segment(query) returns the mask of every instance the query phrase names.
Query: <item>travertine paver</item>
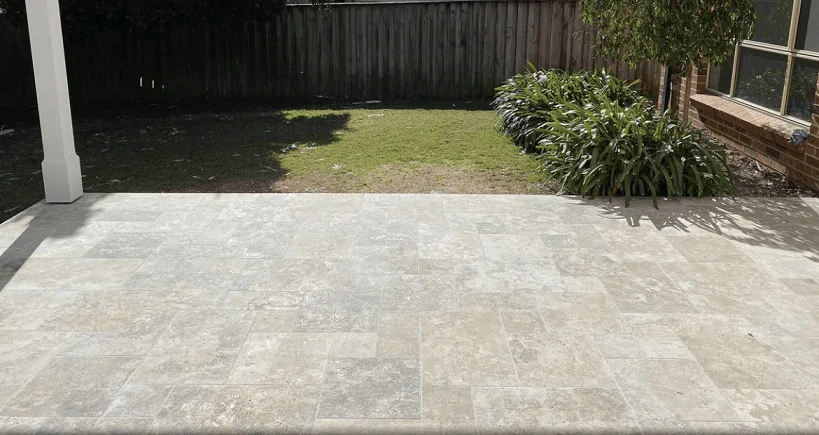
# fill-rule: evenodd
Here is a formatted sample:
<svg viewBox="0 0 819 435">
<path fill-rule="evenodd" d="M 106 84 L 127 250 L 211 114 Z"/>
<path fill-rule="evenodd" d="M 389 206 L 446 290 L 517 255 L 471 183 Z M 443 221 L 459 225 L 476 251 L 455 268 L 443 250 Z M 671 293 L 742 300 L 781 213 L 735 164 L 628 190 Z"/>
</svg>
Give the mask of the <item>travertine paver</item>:
<svg viewBox="0 0 819 435">
<path fill-rule="evenodd" d="M 88 194 L 71 205 L 36 205 L 0 226 L 0 433 L 486 433 L 794 433 L 819 431 L 819 199 L 664 200 L 659 211 L 640 198 L 627 210 L 617 203 L 548 196 L 257 194 Z"/>
</svg>

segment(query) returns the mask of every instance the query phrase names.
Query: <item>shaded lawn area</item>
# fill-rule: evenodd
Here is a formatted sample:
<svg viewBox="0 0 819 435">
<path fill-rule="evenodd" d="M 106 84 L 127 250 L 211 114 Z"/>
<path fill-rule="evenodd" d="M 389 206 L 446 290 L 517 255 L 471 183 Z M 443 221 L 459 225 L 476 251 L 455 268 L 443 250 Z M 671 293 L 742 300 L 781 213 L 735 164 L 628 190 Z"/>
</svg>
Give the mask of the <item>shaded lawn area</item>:
<svg viewBox="0 0 819 435">
<path fill-rule="evenodd" d="M 392 192 L 499 193 L 532 194 L 553 192 L 545 183 L 535 158 L 524 154 L 496 130 L 497 117 L 489 108 L 463 103 L 440 105 L 434 108 L 351 106 L 331 109 L 317 108 L 290 110 L 272 110 L 259 107 L 227 110 L 143 110 L 127 115 L 75 118 L 76 147 L 83 167 L 85 190 L 91 192 Z M 16 125 L 13 135 L 0 136 L 0 222 L 41 199 L 43 192 L 40 170 L 42 151 L 38 126 Z"/>
</svg>

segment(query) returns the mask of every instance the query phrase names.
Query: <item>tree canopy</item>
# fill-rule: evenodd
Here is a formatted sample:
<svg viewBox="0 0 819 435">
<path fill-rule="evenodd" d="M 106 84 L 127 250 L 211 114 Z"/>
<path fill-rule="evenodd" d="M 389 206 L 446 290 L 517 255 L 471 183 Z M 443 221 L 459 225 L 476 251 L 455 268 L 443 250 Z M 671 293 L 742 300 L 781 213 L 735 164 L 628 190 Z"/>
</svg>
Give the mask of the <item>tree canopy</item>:
<svg viewBox="0 0 819 435">
<path fill-rule="evenodd" d="M 60 0 L 61 13 L 64 26 L 67 30 L 80 30 L 91 31 L 99 25 L 111 25 L 144 30 L 160 30 L 174 26 L 218 23 L 228 21 L 264 20 L 278 13 L 285 4 L 285 0 Z M 0 0 L 0 9 L 17 22 L 25 21 L 25 0 Z"/>
<path fill-rule="evenodd" d="M 597 47 L 600 54 L 611 57 L 622 57 L 632 65 L 644 60 L 654 60 L 675 69 L 681 69 L 702 59 L 717 63 L 724 61 L 733 53 L 735 44 L 742 39 L 748 39 L 753 32 L 755 17 L 754 0 L 581 0 L 582 13 L 581 18 L 586 23 L 595 26 L 599 29 Z"/>
</svg>

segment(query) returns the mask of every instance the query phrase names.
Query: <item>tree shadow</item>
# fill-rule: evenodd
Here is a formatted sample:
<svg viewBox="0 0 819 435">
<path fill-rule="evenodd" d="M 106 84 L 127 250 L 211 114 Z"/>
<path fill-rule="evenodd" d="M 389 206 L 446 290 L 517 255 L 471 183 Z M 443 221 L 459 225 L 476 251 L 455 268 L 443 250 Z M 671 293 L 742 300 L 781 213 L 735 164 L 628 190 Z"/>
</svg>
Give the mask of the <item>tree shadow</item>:
<svg viewBox="0 0 819 435">
<path fill-rule="evenodd" d="M 614 219 L 623 219 L 632 227 L 650 226 L 666 234 L 715 234 L 742 245 L 761 255 L 770 255 L 772 259 L 777 253 L 790 258 L 803 258 L 819 264 L 819 198 L 741 198 L 736 200 L 727 198 L 677 199 L 661 201 L 659 210 L 652 208 L 650 199 L 637 197 L 627 209 L 618 198 L 611 203 L 595 200 L 579 200 L 579 205 L 596 208 L 599 215 Z"/>
<path fill-rule="evenodd" d="M 319 114 L 315 116 L 289 116 L 281 110 L 227 110 L 217 105 L 190 111 L 188 106 L 156 107 L 144 105 L 91 117 L 76 116 L 74 124 L 76 150 L 81 159 L 85 190 L 91 192 L 192 192 L 225 191 L 226 186 L 235 191 L 249 190 L 271 185 L 287 174 L 281 165 L 281 154 L 292 151 L 292 145 L 315 147 L 328 145 L 336 141 L 338 134 L 347 128 L 350 118 L 348 113 Z M 11 194 L 0 197 L 0 222 L 44 197 L 39 164 L 42 160 L 42 143 L 38 124 L 20 127 L 11 135 L 0 137 L 0 187 Z"/>
<path fill-rule="evenodd" d="M 330 144 L 337 140 L 337 133 L 347 128 L 350 114 L 327 114 L 311 117 L 288 117 L 281 111 L 259 112 L 209 112 L 166 117 L 132 117 L 113 122 L 103 120 L 79 124 L 75 130 L 78 154 L 82 156 L 86 177 L 85 183 L 89 191 L 167 192 L 172 191 L 208 191 L 208 185 L 218 182 L 251 181 L 275 182 L 286 174 L 280 163 L 280 154 L 291 151 L 293 145 L 316 147 Z"/>
</svg>

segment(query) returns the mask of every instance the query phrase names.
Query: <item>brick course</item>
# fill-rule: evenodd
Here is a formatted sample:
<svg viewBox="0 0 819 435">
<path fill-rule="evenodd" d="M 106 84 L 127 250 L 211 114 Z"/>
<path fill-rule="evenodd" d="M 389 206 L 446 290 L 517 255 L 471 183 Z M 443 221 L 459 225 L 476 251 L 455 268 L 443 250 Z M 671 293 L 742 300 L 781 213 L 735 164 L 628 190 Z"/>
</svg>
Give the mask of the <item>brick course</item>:
<svg viewBox="0 0 819 435">
<path fill-rule="evenodd" d="M 684 98 L 684 88 L 690 85 L 690 103 L 688 109 L 688 119 L 696 128 L 705 129 L 717 140 L 744 153 L 762 164 L 787 175 L 793 180 L 819 190 L 819 114 L 814 114 L 809 128 L 798 123 L 790 122 L 719 96 L 707 93 L 707 67 L 703 65 L 693 68 L 687 77 L 678 78 L 674 84 L 671 97 L 671 107 L 680 118 L 684 118 L 685 105 Z M 810 130 L 809 138 L 797 147 L 792 146 L 789 138 L 795 129 Z M 662 102 L 662 78 L 658 103 Z M 819 92 L 816 93 L 815 104 L 819 105 Z M 663 69 L 660 77 L 665 77 Z"/>
</svg>

